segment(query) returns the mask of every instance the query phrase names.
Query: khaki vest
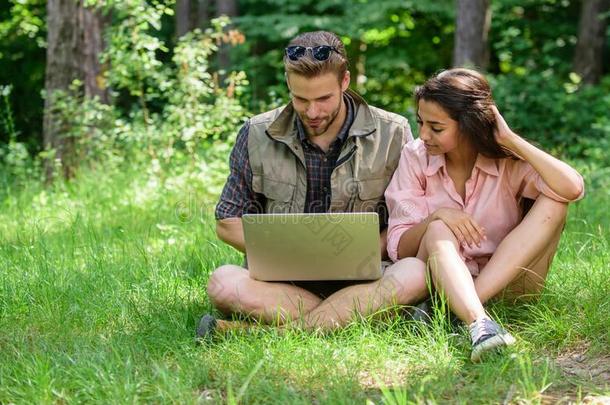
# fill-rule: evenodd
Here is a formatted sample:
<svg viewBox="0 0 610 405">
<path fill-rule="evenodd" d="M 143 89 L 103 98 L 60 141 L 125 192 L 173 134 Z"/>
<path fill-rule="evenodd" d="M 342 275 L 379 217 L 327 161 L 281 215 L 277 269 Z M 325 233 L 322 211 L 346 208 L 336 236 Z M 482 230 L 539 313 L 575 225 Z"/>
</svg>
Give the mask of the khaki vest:
<svg viewBox="0 0 610 405">
<path fill-rule="evenodd" d="M 331 212 L 369 212 L 375 210 L 398 164 L 402 147 L 406 142 L 413 140 L 407 118 L 367 105 L 361 97 L 348 89 L 349 94 L 354 100 L 356 109 L 353 123 L 346 138 L 331 177 Z M 287 105 L 251 118 L 249 123 L 248 146 L 249 159 L 253 176 L 252 186 L 254 192 L 262 194 L 266 197 L 265 213 L 303 213 L 305 208 L 307 185 L 305 160 L 295 123 L 296 115 L 291 103 Z"/>
</svg>

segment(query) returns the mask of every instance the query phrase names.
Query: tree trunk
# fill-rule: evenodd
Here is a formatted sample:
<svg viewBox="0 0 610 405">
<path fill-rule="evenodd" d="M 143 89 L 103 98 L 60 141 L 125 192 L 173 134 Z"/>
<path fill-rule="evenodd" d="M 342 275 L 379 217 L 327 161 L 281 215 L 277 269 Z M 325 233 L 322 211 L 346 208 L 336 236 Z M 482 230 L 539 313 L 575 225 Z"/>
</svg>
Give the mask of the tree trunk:
<svg viewBox="0 0 610 405">
<path fill-rule="evenodd" d="M 232 18 L 238 16 L 237 0 L 216 0 L 216 10 L 217 16 L 225 15 Z M 219 70 L 224 71 L 225 74 L 221 75 L 224 77 L 229 70 L 230 70 L 231 64 L 229 49 L 229 45 L 225 44 L 222 44 L 218 52 L 218 58 Z"/>
<path fill-rule="evenodd" d="M 84 62 L 83 66 L 84 70 L 84 93 L 86 97 L 94 98 L 98 97 L 101 102 L 107 104 L 109 103 L 109 92 L 103 76 L 107 68 L 100 63 L 100 56 L 105 48 L 105 43 L 103 37 L 104 28 L 110 24 L 110 14 L 104 16 L 101 10 L 81 7 L 81 25 L 83 28 L 83 54 Z"/>
<path fill-rule="evenodd" d="M 209 25 L 210 15 L 209 17 L 210 0 L 198 0 L 197 5 L 197 18 L 196 27 L 197 27 L 203 30 Z"/>
<path fill-rule="evenodd" d="M 462 66 L 472 66 L 484 69 L 487 67 L 489 60 L 488 35 L 491 19 L 491 10 L 489 6 L 489 0 L 457 0 L 456 27 L 454 49 L 454 58 L 453 65 L 457 67 Z"/>
<path fill-rule="evenodd" d="M 608 22 L 608 17 L 603 15 L 610 9 L 610 0 L 583 0 L 581 10 L 579 29 L 578 40 L 575 50 L 573 65 L 573 70 L 582 77 L 584 84 L 594 84 L 598 83 L 602 75 L 603 67 L 603 53 L 606 37 L 606 30 Z"/>
<path fill-rule="evenodd" d="M 226 15 L 230 17 L 234 17 L 238 15 L 238 9 L 236 0 L 216 0 L 216 8 L 217 16 Z"/>
<path fill-rule="evenodd" d="M 192 1 L 188 0 L 176 0 L 176 36 L 179 38 L 195 28 L 205 29 L 209 23 L 209 19 L 210 0 L 196 0 Z"/>
<path fill-rule="evenodd" d="M 102 80 L 102 69 L 99 62 L 99 53 L 103 48 L 102 34 L 103 20 L 100 12 L 84 8 L 83 0 L 48 0 L 47 5 L 47 57 L 45 77 L 45 105 L 43 125 L 43 142 L 45 150 L 54 152 L 54 156 L 49 156 L 45 161 L 45 171 L 47 182 L 52 181 L 55 176 L 56 163 L 60 162 L 64 178 L 72 178 L 77 163 L 75 153 L 75 139 L 69 136 L 70 124 L 66 119 L 67 114 L 57 103 L 58 92 L 69 93 L 70 87 L 74 80 L 80 80 L 84 86 L 83 92 L 88 96 L 99 96 L 101 100 L 107 101 L 108 95 Z"/>
<path fill-rule="evenodd" d="M 191 30 L 190 14 L 191 8 L 191 4 L 190 0 L 176 0 L 176 33 L 177 39 L 184 35 Z"/>
</svg>

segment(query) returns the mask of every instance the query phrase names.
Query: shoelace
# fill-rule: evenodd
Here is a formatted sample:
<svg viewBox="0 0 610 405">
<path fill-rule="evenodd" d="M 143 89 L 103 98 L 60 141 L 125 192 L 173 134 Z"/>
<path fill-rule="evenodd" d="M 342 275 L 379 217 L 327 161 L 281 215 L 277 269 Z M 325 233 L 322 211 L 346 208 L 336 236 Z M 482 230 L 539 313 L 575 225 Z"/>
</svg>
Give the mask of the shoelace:
<svg viewBox="0 0 610 405">
<path fill-rule="evenodd" d="M 497 333 L 497 327 L 495 322 L 489 318 L 481 318 L 476 320 L 469 326 L 469 330 L 473 344 L 477 342 L 482 338 L 489 335 L 493 335 Z"/>
</svg>

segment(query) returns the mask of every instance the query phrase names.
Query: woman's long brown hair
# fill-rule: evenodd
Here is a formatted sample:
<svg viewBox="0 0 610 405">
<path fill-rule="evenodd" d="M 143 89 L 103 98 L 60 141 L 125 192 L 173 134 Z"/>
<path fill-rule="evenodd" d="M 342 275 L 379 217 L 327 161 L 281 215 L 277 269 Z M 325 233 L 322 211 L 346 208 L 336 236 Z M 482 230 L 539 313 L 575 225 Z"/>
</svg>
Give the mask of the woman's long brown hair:
<svg viewBox="0 0 610 405">
<path fill-rule="evenodd" d="M 492 107 L 494 103 L 489 84 L 483 75 L 474 70 L 462 68 L 456 68 L 443 71 L 429 79 L 415 91 L 415 99 L 417 106 L 420 100 L 436 103 L 442 107 L 452 119 L 458 122 L 458 128 L 460 135 L 466 137 L 473 147 L 482 155 L 491 158 L 516 158 L 514 154 L 499 145 L 495 138 L 494 132 L 496 121 Z"/>
</svg>

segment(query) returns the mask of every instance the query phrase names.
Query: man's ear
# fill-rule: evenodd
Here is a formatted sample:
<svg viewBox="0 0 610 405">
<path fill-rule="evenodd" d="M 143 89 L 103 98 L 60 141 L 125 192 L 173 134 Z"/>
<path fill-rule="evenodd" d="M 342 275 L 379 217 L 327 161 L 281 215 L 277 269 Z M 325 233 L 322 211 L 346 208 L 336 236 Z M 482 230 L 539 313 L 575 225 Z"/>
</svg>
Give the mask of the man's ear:
<svg viewBox="0 0 610 405">
<path fill-rule="evenodd" d="M 346 91 L 349 87 L 350 82 L 351 78 L 350 72 L 348 69 L 345 73 L 341 82 L 341 87 L 342 91 Z"/>
</svg>

